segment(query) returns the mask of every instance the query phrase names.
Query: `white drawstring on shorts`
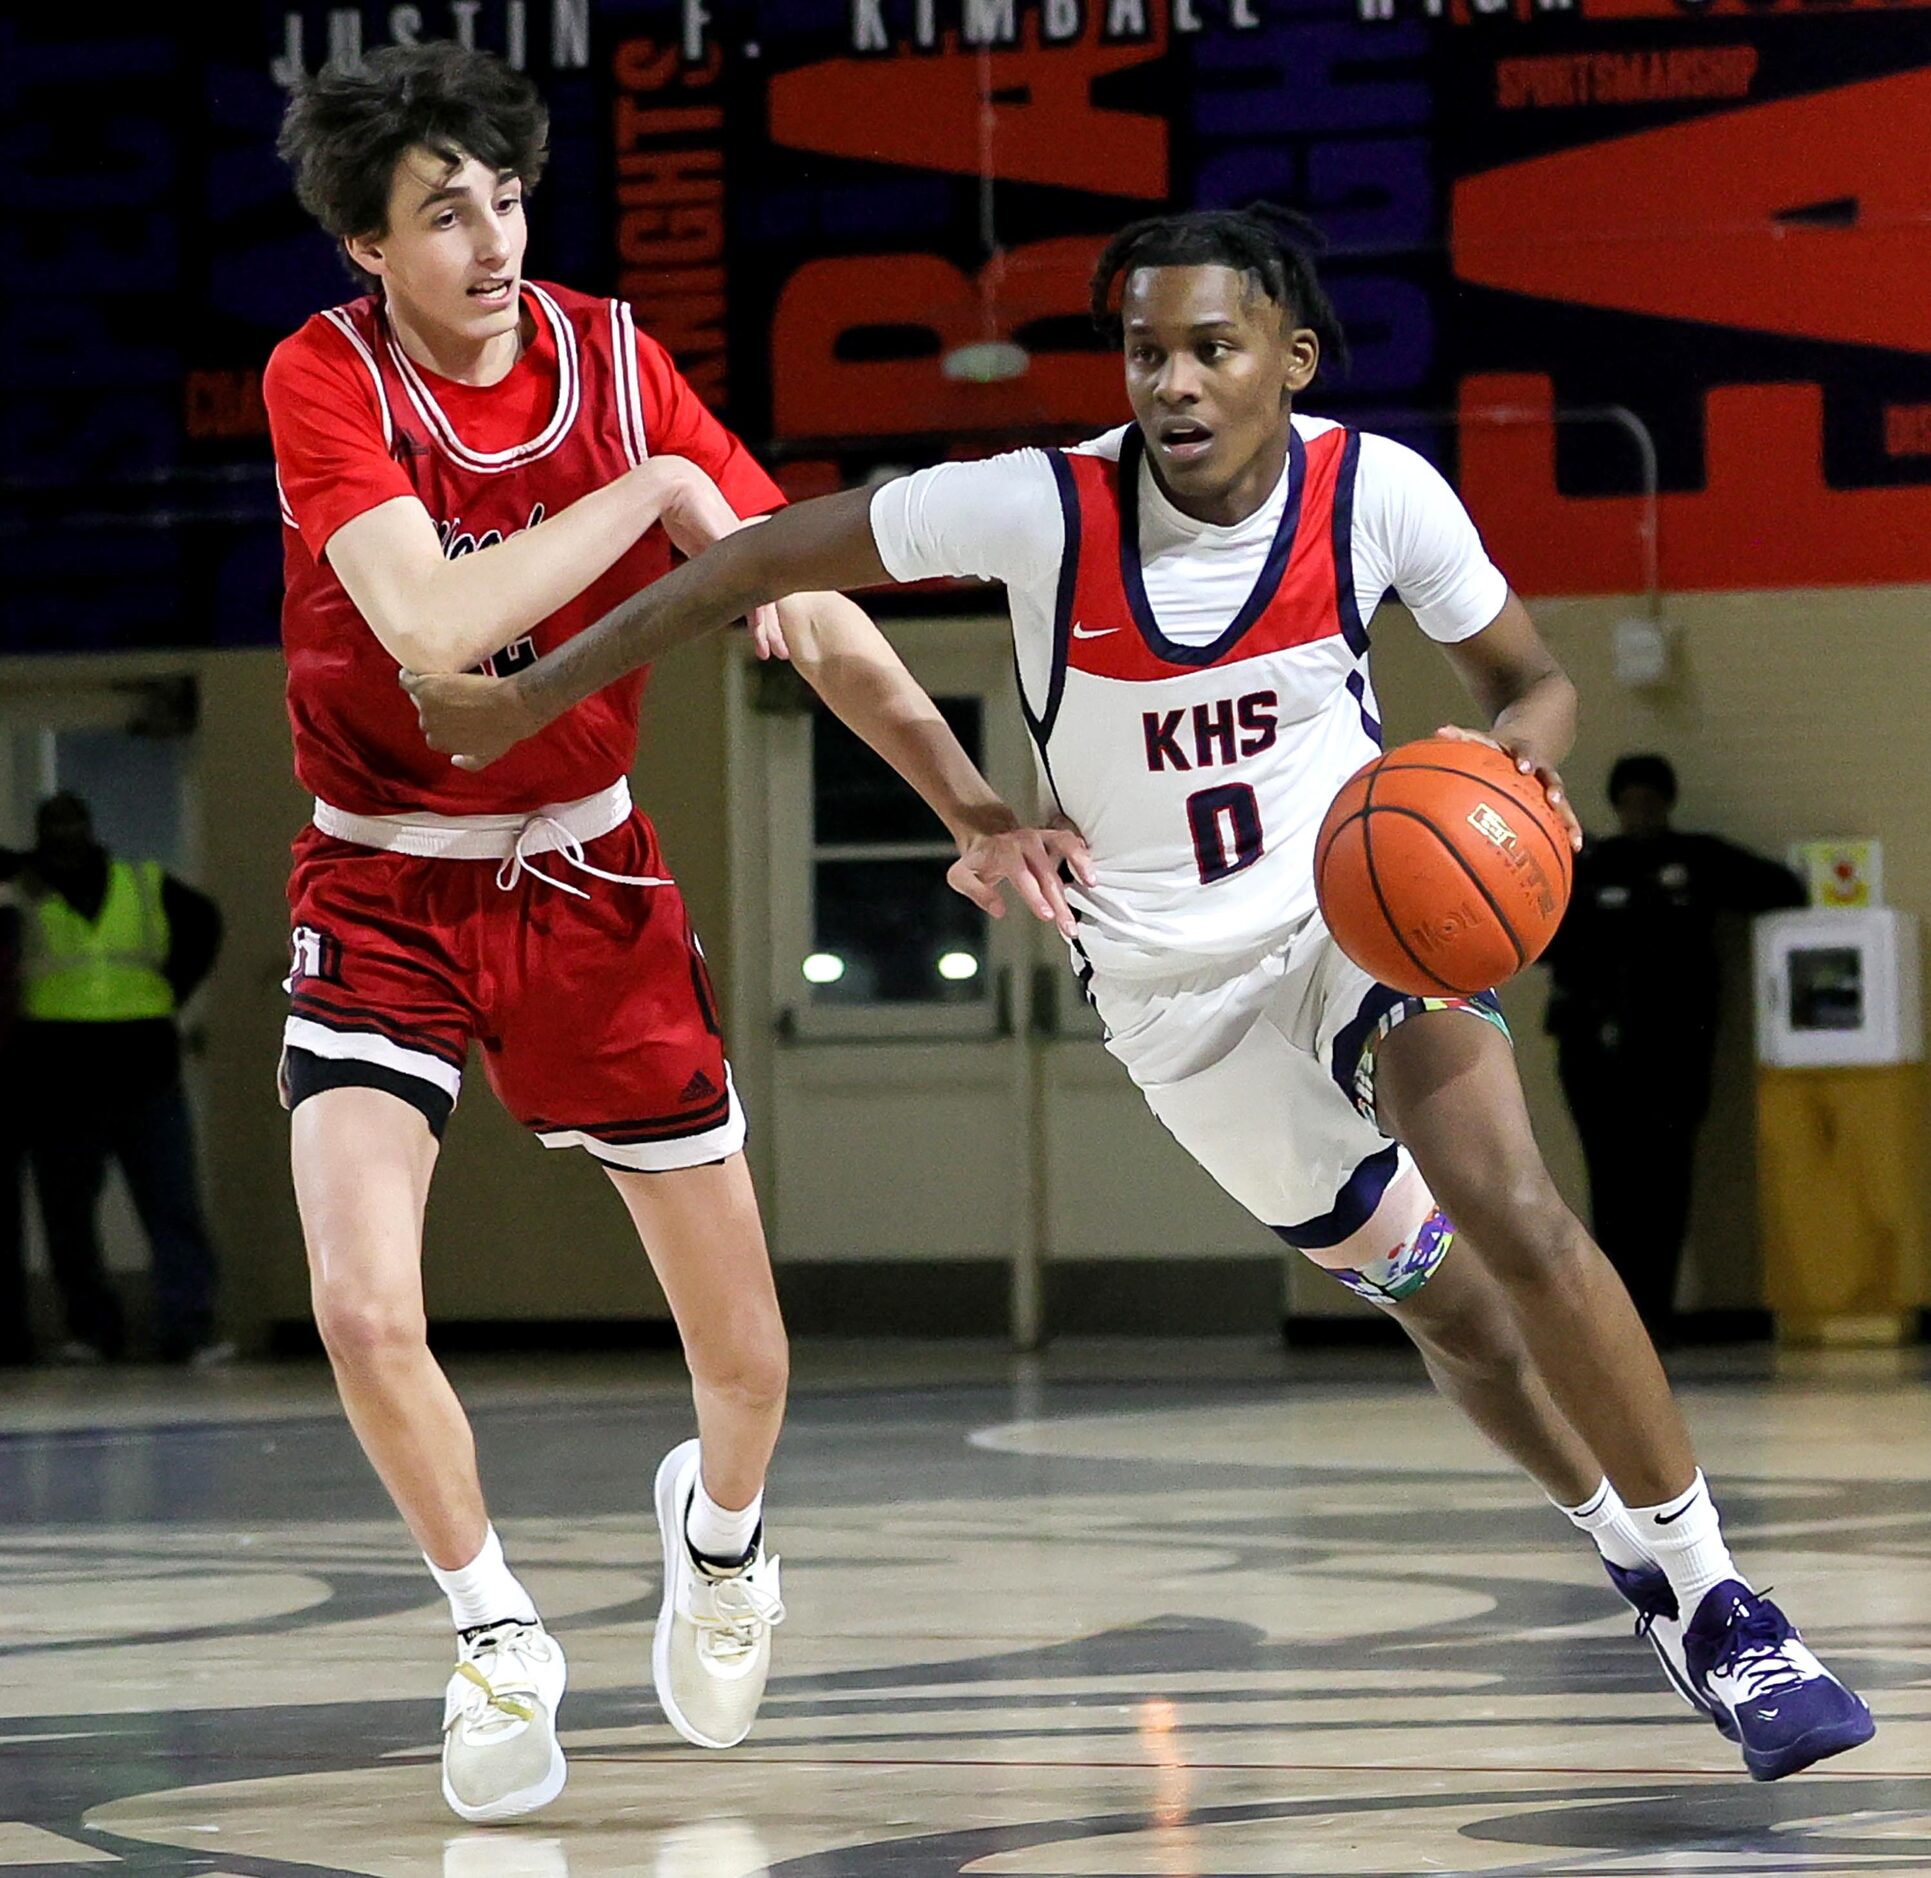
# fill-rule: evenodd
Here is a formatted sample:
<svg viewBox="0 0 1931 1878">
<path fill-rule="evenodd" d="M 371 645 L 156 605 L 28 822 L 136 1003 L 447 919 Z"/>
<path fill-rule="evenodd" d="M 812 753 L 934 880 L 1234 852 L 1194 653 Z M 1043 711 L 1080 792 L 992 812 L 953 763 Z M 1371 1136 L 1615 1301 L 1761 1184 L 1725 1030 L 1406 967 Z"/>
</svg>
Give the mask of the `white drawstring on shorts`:
<svg viewBox="0 0 1931 1878">
<path fill-rule="evenodd" d="M 511 851 L 499 867 L 495 880 L 498 888 L 509 892 L 525 874 L 568 894 L 588 900 L 589 892 L 541 871 L 527 857 L 524 844 L 541 830 L 548 836 L 536 850 L 540 853 L 558 852 L 571 867 L 607 882 L 642 887 L 669 886 L 675 884 L 666 877 L 630 876 L 601 869 L 587 860 L 582 842 L 559 820 L 545 813 L 528 818 L 517 832 Z"/>
<path fill-rule="evenodd" d="M 605 789 L 577 800 L 548 804 L 530 811 L 454 817 L 419 811 L 371 816 L 346 811 L 317 798 L 313 825 L 333 839 L 417 858 L 497 862 L 496 885 L 507 892 L 526 874 L 574 897 L 591 898 L 583 889 L 534 867 L 530 857 L 557 851 L 571 868 L 614 884 L 656 887 L 674 884 L 658 876 L 632 876 L 601 869 L 587 860 L 584 846 L 620 829 L 634 811 L 626 779 L 620 778 Z"/>
</svg>

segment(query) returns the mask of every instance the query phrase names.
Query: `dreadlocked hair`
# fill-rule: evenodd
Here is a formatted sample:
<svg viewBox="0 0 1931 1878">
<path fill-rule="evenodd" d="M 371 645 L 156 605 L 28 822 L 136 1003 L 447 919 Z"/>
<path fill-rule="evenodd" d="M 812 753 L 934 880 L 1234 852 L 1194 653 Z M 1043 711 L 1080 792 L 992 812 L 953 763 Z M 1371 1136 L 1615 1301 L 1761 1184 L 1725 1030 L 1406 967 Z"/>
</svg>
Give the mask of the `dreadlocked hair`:
<svg viewBox="0 0 1931 1878">
<path fill-rule="evenodd" d="M 1127 276 L 1140 267 L 1222 265 L 1242 273 L 1265 298 L 1286 310 L 1294 324 L 1311 329 L 1319 339 L 1322 371 L 1345 366 L 1349 352 L 1340 321 L 1316 273 L 1315 258 L 1327 245 L 1316 226 L 1298 211 L 1258 200 L 1242 210 L 1200 210 L 1146 218 L 1129 224 L 1110 240 L 1099 255 L 1091 280 L 1091 311 L 1097 327 L 1116 345 L 1123 339 L 1118 297 Z"/>
</svg>

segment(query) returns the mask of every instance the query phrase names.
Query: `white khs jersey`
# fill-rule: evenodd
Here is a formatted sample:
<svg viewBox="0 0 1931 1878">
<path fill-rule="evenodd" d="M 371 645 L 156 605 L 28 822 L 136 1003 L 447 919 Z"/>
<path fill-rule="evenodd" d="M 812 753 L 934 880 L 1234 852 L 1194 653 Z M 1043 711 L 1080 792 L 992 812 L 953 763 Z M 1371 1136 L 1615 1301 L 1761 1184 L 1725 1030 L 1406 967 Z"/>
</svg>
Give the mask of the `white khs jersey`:
<svg viewBox="0 0 1931 1878">
<path fill-rule="evenodd" d="M 1137 429 L 1127 430 L 1118 462 L 1082 452 L 1049 452 L 1064 509 L 1065 535 L 1051 674 L 1043 701 L 1024 699 L 1027 720 L 1056 800 L 1089 843 L 1103 885 L 1078 891 L 1081 951 L 1100 970 L 1144 976 L 1259 950 L 1314 907 L 1312 859 L 1316 830 L 1341 783 L 1381 748 L 1365 666 L 1368 642 L 1355 599 L 1350 544 L 1358 435 L 1341 427 L 1290 439 L 1289 497 L 1270 551 L 1249 597 L 1216 640 L 1194 647 L 1165 638 L 1149 606 L 1140 567 L 1137 501 L 1142 445 Z"/>
</svg>

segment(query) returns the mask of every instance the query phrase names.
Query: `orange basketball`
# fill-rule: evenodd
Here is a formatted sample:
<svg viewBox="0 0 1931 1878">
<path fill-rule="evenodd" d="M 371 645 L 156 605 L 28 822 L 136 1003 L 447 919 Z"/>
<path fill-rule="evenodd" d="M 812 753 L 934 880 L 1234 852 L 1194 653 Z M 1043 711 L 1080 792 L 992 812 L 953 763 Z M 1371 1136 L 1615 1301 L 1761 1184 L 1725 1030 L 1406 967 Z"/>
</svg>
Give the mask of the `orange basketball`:
<svg viewBox="0 0 1931 1878">
<path fill-rule="evenodd" d="M 1405 744 L 1365 766 L 1344 785 L 1325 817 L 1315 848 L 1315 884 L 1324 921 L 1345 954 L 1379 981 L 1411 995 L 1469 994 L 1498 984 L 1538 957 L 1553 935 L 1569 899 L 1573 860 L 1565 828 L 1536 780 L 1519 772 L 1512 758 L 1485 744 L 1433 738 Z"/>
</svg>

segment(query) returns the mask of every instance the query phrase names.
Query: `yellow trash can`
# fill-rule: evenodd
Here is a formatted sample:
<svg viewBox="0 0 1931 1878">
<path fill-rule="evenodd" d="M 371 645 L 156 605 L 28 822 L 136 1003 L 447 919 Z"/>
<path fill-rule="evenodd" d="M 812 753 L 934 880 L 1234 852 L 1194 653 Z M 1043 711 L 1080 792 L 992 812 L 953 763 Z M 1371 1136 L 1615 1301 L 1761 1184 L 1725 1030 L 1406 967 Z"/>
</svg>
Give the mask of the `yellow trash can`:
<svg viewBox="0 0 1931 1878">
<path fill-rule="evenodd" d="M 1918 986 L 1918 929 L 1915 917 L 1887 908 L 1811 909 L 1761 918 L 1755 929 L 1758 1079 L 1758 1173 L 1766 1291 L 1781 1342 L 1832 1345 L 1894 1344 L 1914 1338 L 1926 1290 L 1926 1232 L 1923 1159 L 1924 1045 Z"/>
<path fill-rule="evenodd" d="M 1926 1241 L 1922 1167 L 1923 1064 L 1862 1068 L 1760 1068 L 1757 1105 L 1760 1214 L 1767 1299 L 1781 1341 L 1796 1344 L 1851 1345 L 1894 1344 L 1914 1339 L 1924 1287 Z"/>
</svg>

